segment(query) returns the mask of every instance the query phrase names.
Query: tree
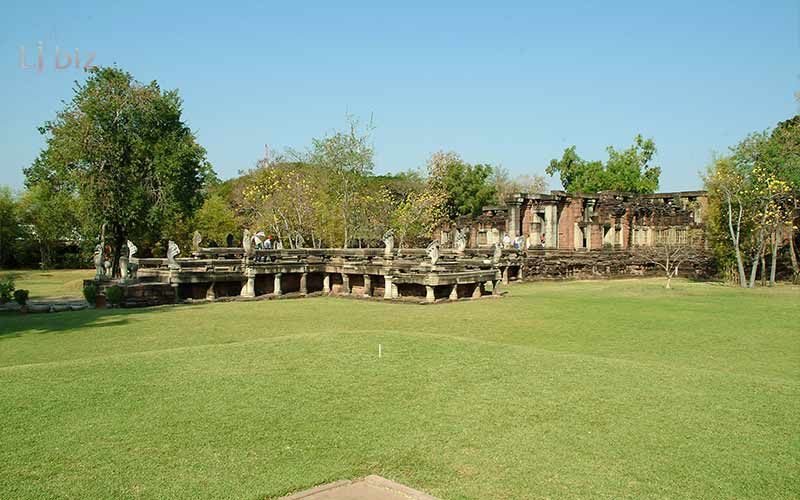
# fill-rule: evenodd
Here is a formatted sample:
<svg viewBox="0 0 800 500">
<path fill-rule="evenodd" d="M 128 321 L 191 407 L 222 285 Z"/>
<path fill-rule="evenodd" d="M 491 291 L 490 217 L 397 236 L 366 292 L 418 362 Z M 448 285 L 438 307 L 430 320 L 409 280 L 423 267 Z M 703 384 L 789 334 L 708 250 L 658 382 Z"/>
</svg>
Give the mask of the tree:
<svg viewBox="0 0 800 500">
<path fill-rule="evenodd" d="M 749 228 L 745 214 L 748 209 L 748 201 L 746 181 L 746 177 L 729 158 L 718 158 L 712 163 L 704 179 L 711 203 L 720 203 L 721 210 L 714 212 L 720 216 L 716 220 L 718 224 L 711 224 L 712 237 L 714 235 L 713 228 L 723 224 L 727 229 L 736 263 L 738 281 L 741 287 L 747 287 L 742 248 L 743 236 L 749 232 Z M 721 234 L 717 239 L 722 239 Z"/>
<path fill-rule="evenodd" d="M 79 235 L 77 230 L 79 223 L 77 218 L 76 201 L 70 192 L 56 190 L 44 183 L 37 183 L 22 195 L 20 202 L 21 219 L 31 228 L 31 238 L 37 242 L 40 254 L 40 268 L 45 269 L 52 267 L 54 250 L 59 242 L 79 240 Z"/>
<path fill-rule="evenodd" d="M 489 181 L 495 186 L 497 200 L 500 204 L 510 195 L 514 193 L 543 193 L 547 190 L 548 184 L 546 178 L 540 175 L 520 175 L 514 178 L 510 176 L 508 169 L 501 166 L 495 166 Z"/>
<path fill-rule="evenodd" d="M 661 168 L 651 164 L 657 150 L 653 139 L 645 139 L 640 135 L 636 135 L 632 147 L 619 152 L 610 145 L 607 149 L 609 158 L 605 165 L 600 161 L 586 161 L 579 156 L 574 145 L 565 149 L 561 159 L 552 159 L 546 170 L 548 175 L 560 174 L 561 182 L 565 190 L 571 193 L 584 192 L 588 193 L 608 190 L 638 193 L 652 193 L 658 190 Z"/>
<path fill-rule="evenodd" d="M 12 257 L 15 244 L 21 233 L 20 220 L 20 212 L 17 200 L 9 186 L 0 186 L 0 268 L 8 265 Z"/>
<path fill-rule="evenodd" d="M 458 154 L 451 152 L 437 152 L 432 155 L 428 162 L 429 181 L 432 188 L 441 190 L 447 194 L 447 215 L 452 218 L 462 215 L 479 216 L 484 206 L 496 200 L 496 188 L 490 181 L 493 169 L 490 165 L 482 164 L 471 165 L 463 161 Z"/>
<path fill-rule="evenodd" d="M 208 196 L 194 216 L 194 226 L 201 234 L 207 243 L 213 243 L 219 246 L 223 246 L 228 234 L 238 234 L 241 229 L 241 223 L 238 219 L 237 215 L 225 198 L 220 193 L 215 193 Z"/>
<path fill-rule="evenodd" d="M 773 154 L 777 157 L 774 163 L 778 171 L 777 176 L 787 182 L 790 190 L 790 195 L 786 228 L 794 283 L 800 284 L 800 264 L 798 260 L 797 239 L 798 233 L 797 228 L 800 224 L 800 115 L 796 115 L 790 119 L 779 123 L 772 132 L 770 139 L 773 149 Z"/>
<path fill-rule="evenodd" d="M 181 119 L 182 103 L 177 91 L 162 91 L 155 81 L 145 85 L 134 80 L 130 74 L 116 68 L 93 68 L 85 82 L 76 84 L 74 96 L 52 121 L 46 122 L 40 129 L 47 142 L 39 162 L 25 171 L 30 185 L 46 177 L 58 178 L 75 186 L 86 209 L 86 214 L 97 229 L 105 223 L 112 244 L 114 274 L 118 276 L 120 252 L 127 239 L 162 236 L 171 233 L 174 219 L 187 220 L 203 202 L 204 186 L 212 170 L 206 159 L 205 151 L 196 141 L 194 135 Z"/>
<path fill-rule="evenodd" d="M 427 243 L 423 240 L 429 239 L 436 226 L 446 217 L 448 198 L 447 194 L 442 190 L 429 185 L 422 191 L 410 193 L 398 203 L 392 214 L 392 226 L 398 239 L 398 247 L 402 248 L 410 241 L 416 243 Z"/>
<path fill-rule="evenodd" d="M 265 227 L 276 236 L 277 241 L 286 242 L 290 248 L 299 248 L 304 246 L 306 241 L 311 242 L 314 247 L 319 240 L 320 234 L 316 212 L 318 193 L 312 170 L 309 166 L 299 163 L 270 163 L 265 161 L 260 163 L 260 167 L 250 173 L 250 178 L 242 193 L 242 206 L 250 224 L 259 227 Z"/>
<path fill-rule="evenodd" d="M 672 278 L 677 277 L 679 270 L 681 264 L 690 257 L 691 243 L 664 243 L 659 245 L 651 247 L 645 247 L 641 250 L 648 262 L 656 265 L 664 271 L 666 280 L 665 289 L 671 289 L 671 282 Z"/>
<path fill-rule="evenodd" d="M 363 187 L 366 177 L 372 174 L 374 163 L 374 149 L 371 143 L 371 132 L 373 128 L 371 121 L 362 131 L 359 122 L 354 118 L 348 115 L 348 130 L 344 132 L 337 132 L 332 135 L 319 139 L 313 139 L 311 149 L 307 154 L 293 155 L 301 161 L 318 167 L 326 174 L 326 179 L 336 207 L 340 221 L 344 248 L 349 246 L 355 221 L 360 216 L 355 212 L 358 193 Z"/>
</svg>

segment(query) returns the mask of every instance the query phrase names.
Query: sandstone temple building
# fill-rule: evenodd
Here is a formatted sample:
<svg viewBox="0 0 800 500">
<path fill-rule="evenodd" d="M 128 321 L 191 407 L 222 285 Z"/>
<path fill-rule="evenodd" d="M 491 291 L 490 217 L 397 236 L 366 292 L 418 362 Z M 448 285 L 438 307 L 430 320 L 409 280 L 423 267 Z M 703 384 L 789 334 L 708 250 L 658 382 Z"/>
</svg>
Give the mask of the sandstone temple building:
<svg viewBox="0 0 800 500">
<path fill-rule="evenodd" d="M 552 191 L 548 194 L 516 193 L 508 196 L 502 205 L 484 207 L 482 215 L 476 218 L 463 217 L 455 221 L 443 224 L 435 235 L 445 247 L 450 243 L 457 229 L 467 229 L 470 247 L 489 247 L 497 243 L 522 249 L 538 248 L 566 250 L 630 249 L 639 246 L 653 246 L 663 244 L 690 244 L 701 247 L 705 244 L 705 216 L 708 204 L 706 191 L 696 191 L 644 194 L 606 191 L 590 194 L 581 193 L 569 194 L 563 191 Z"/>
</svg>

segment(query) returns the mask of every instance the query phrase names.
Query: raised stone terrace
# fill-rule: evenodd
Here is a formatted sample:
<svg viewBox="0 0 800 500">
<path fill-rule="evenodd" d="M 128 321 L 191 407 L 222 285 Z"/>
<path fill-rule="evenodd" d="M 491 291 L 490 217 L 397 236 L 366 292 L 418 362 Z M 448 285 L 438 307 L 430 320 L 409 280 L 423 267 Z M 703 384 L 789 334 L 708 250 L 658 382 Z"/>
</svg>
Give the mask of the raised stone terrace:
<svg viewBox="0 0 800 500">
<path fill-rule="evenodd" d="M 407 249 L 387 251 L 383 249 L 305 249 L 251 250 L 249 256 L 243 248 L 200 248 L 187 258 L 151 258 L 131 259 L 138 267 L 135 277 L 124 283 L 125 306 L 150 305 L 189 300 L 212 300 L 230 297 L 254 298 L 258 297 L 305 296 L 317 294 L 346 295 L 397 301 L 433 302 L 498 295 L 500 282 L 512 273 L 515 278 L 520 272 L 522 260 L 516 251 L 501 252 L 489 249 L 467 249 L 460 253 L 450 249 L 436 249 L 436 256 L 431 258 L 430 249 Z M 101 290 L 113 282 L 98 282 Z"/>
</svg>

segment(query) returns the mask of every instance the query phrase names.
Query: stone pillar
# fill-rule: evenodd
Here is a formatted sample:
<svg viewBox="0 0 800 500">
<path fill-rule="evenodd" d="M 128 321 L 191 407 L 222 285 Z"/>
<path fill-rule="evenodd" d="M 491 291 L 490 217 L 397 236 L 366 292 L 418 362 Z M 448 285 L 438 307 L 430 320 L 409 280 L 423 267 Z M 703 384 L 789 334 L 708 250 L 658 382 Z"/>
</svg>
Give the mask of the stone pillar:
<svg viewBox="0 0 800 500">
<path fill-rule="evenodd" d="M 484 283 L 477 283 L 474 290 L 473 289 L 472 298 L 479 298 L 482 296 L 484 287 Z"/>
<path fill-rule="evenodd" d="M 498 280 L 492 280 L 493 285 L 492 294 L 493 295 L 498 296 L 499 294 L 499 287 L 500 281 Z"/>
<path fill-rule="evenodd" d="M 300 281 L 300 290 L 299 290 L 301 294 L 305 295 L 308 293 L 307 284 L 307 278 L 308 274 L 309 273 L 305 272 L 301 274 Z"/>
<path fill-rule="evenodd" d="M 207 300 L 215 300 L 216 296 L 215 291 L 215 284 L 213 281 L 208 288 L 207 290 L 206 297 Z"/>
<path fill-rule="evenodd" d="M 523 281 L 524 277 L 524 270 L 523 272 L 524 267 L 521 263 L 520 266 L 518 268 L 517 278 L 519 281 Z"/>
<path fill-rule="evenodd" d="M 350 294 L 351 292 L 349 280 L 349 275 L 348 275 L 344 273 L 341 274 L 342 278 L 342 289 L 344 294 Z"/>
<path fill-rule="evenodd" d="M 367 274 L 366 273 L 363 277 L 364 283 L 364 288 L 363 295 L 366 297 L 371 297 L 373 292 L 371 276 Z"/>
<path fill-rule="evenodd" d="M 247 270 L 246 275 L 247 279 L 243 285 L 240 295 L 244 297 L 255 297 L 255 275 L 248 271 Z"/>
<path fill-rule="evenodd" d="M 434 287 L 429 285 L 426 285 L 426 302 L 431 303 L 435 302 L 435 298 Z"/>
<path fill-rule="evenodd" d="M 398 299 L 399 297 L 399 291 L 398 287 L 396 283 L 392 283 L 391 290 L 391 297 L 394 299 Z"/>
<path fill-rule="evenodd" d="M 385 284 L 384 295 L 384 299 L 389 299 L 393 298 L 393 294 L 392 293 L 393 287 L 392 276 L 390 275 L 386 275 L 384 276 Z"/>
<path fill-rule="evenodd" d="M 503 284 L 509 284 L 509 266 L 507 266 L 502 269 L 502 280 Z"/>
<path fill-rule="evenodd" d="M 519 219 L 519 205 L 515 204 L 510 204 L 508 207 L 508 220 L 507 231 L 509 236 L 513 241 L 519 233 L 518 229 Z"/>
<path fill-rule="evenodd" d="M 282 273 L 276 273 L 274 276 L 274 295 L 278 296 L 282 296 L 282 292 L 281 283 Z"/>
<path fill-rule="evenodd" d="M 545 248 L 557 248 L 557 231 L 558 233 L 557 224 L 557 206 L 553 204 L 544 206 L 545 212 L 545 226 L 544 230 L 545 236 Z"/>
<path fill-rule="evenodd" d="M 451 300 L 458 300 L 458 297 L 457 284 L 453 284 L 452 287 L 452 289 L 449 298 Z"/>
<path fill-rule="evenodd" d="M 324 273 L 323 280 L 323 293 L 328 294 L 331 292 L 330 283 L 330 274 L 328 273 Z"/>
</svg>

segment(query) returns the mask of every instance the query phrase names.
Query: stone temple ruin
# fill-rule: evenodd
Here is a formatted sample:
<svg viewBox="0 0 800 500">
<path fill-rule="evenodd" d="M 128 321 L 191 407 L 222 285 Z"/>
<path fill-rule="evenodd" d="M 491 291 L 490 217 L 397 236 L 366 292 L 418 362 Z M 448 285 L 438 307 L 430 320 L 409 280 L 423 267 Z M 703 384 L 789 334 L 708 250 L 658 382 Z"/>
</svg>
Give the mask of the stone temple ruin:
<svg viewBox="0 0 800 500">
<path fill-rule="evenodd" d="M 121 260 L 122 278 L 114 281 L 108 277 L 109 267 L 98 250 L 95 257 L 97 273 L 93 281 L 101 295 L 113 283 L 123 288 L 123 306 L 134 307 L 182 301 L 269 298 L 289 296 L 340 295 L 395 301 L 432 302 L 499 295 L 499 284 L 517 280 L 641 276 L 653 273 L 655 266 L 643 250 L 664 245 L 687 245 L 694 252 L 679 274 L 702 279 L 711 272 L 711 260 L 705 248 L 705 227 L 703 219 L 707 204 L 705 192 L 664 193 L 645 195 L 611 192 L 571 195 L 556 190 L 548 194 L 514 194 L 500 207 L 485 207 L 482 215 L 474 219 L 464 218 L 441 225 L 426 249 L 396 249 L 392 230 L 383 235 L 384 248 L 350 249 L 256 249 L 251 232 L 244 230 L 242 247 L 202 248 L 202 236 L 195 232 L 189 257 L 180 257 L 181 251 L 174 242 L 169 242 L 166 258 L 135 258 L 136 246 L 129 241 Z"/>
</svg>

